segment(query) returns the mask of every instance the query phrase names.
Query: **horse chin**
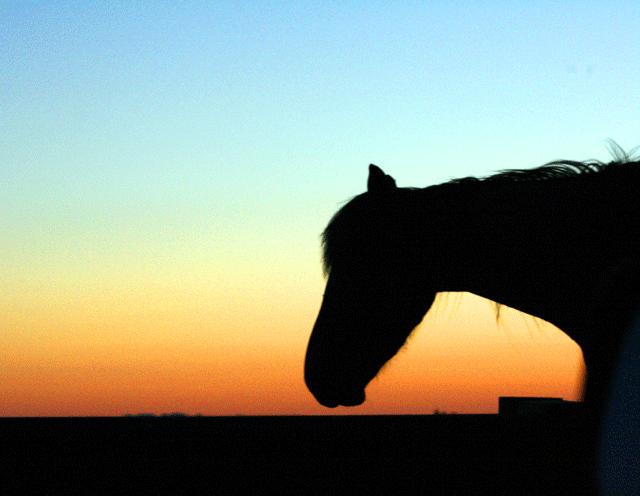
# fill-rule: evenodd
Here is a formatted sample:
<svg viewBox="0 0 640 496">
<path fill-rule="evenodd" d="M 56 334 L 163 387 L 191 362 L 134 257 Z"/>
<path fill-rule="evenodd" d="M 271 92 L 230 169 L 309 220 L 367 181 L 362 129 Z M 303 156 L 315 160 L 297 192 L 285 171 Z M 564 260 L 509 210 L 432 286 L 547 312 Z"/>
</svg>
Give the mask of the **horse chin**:
<svg viewBox="0 0 640 496">
<path fill-rule="evenodd" d="M 364 403 L 366 396 L 364 390 L 360 390 L 352 394 L 348 395 L 344 395 L 344 394 L 339 397 L 333 398 L 325 398 L 316 396 L 317 401 L 322 405 L 329 408 L 334 408 L 338 406 L 342 406 L 351 407 L 358 406 Z"/>
</svg>

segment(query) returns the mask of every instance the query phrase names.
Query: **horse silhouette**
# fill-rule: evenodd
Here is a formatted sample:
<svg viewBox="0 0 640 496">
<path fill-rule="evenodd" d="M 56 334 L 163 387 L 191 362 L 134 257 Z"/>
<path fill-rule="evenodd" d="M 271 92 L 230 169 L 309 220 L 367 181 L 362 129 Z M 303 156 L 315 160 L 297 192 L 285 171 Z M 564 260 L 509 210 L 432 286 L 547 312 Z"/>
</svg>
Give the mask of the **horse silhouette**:
<svg viewBox="0 0 640 496">
<path fill-rule="evenodd" d="M 614 162 L 560 160 L 529 170 L 507 170 L 485 178 L 468 177 L 425 188 L 401 188 L 377 166 L 370 164 L 367 191 L 353 198 L 334 215 L 322 235 L 324 269 L 327 281 L 322 304 L 308 343 L 304 374 L 307 386 L 318 402 L 327 407 L 360 405 L 365 399 L 365 387 L 400 349 L 431 306 L 438 291 L 468 291 L 516 309 L 548 321 L 561 329 L 581 346 L 588 374 L 582 395 L 596 416 L 601 415 L 621 341 L 635 311 L 640 283 L 640 163 L 617 148 Z"/>
</svg>

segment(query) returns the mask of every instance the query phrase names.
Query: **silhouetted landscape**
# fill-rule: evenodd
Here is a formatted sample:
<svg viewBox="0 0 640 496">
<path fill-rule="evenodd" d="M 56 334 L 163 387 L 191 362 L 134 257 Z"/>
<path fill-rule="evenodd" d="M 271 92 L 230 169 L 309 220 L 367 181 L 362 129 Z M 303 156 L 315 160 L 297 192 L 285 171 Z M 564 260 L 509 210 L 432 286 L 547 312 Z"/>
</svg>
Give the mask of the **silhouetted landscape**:
<svg viewBox="0 0 640 496">
<path fill-rule="evenodd" d="M 21 494 L 37 484 L 49 493 L 182 493 L 205 492 L 212 494 L 388 494 L 588 494 L 591 486 L 586 471 L 582 431 L 584 427 L 579 409 L 536 415 L 452 415 L 362 416 L 222 417 L 148 416 L 113 418 L 6 418 L 0 421 L 3 467 L 8 475 L 2 479 L 0 493 Z"/>
</svg>

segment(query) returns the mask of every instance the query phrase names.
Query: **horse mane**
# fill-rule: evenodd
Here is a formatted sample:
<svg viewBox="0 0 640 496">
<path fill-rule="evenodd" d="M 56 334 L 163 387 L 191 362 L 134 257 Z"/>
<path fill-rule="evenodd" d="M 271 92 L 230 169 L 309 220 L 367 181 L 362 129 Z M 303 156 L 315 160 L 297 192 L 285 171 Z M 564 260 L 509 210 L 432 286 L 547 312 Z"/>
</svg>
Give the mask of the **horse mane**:
<svg viewBox="0 0 640 496">
<path fill-rule="evenodd" d="M 609 141 L 609 150 L 614 160 L 607 163 L 593 159 L 584 161 L 564 160 L 556 160 L 532 169 L 512 169 L 502 170 L 492 175 L 483 177 L 467 177 L 450 180 L 447 184 L 455 184 L 484 181 L 491 182 L 501 182 L 505 183 L 529 181 L 543 181 L 566 178 L 600 173 L 608 169 L 623 165 L 634 164 L 637 147 L 628 152 L 623 149 L 614 141 Z"/>
<path fill-rule="evenodd" d="M 502 170 L 492 175 L 481 177 L 466 177 L 454 179 L 441 184 L 424 188 L 399 188 L 399 190 L 422 191 L 436 187 L 459 185 L 473 183 L 511 183 L 555 181 L 582 176 L 594 175 L 622 169 L 631 166 L 640 166 L 639 157 L 634 156 L 639 148 L 635 148 L 627 152 L 613 141 L 609 141 L 609 150 L 614 160 L 607 163 L 597 160 L 576 161 L 572 160 L 556 160 L 532 169 L 512 169 Z M 352 198 L 341 208 L 334 215 L 321 235 L 323 272 L 326 277 L 330 273 L 335 260 L 339 258 L 342 251 L 353 252 L 353 247 L 344 247 L 345 236 L 351 234 L 349 229 L 356 224 L 365 225 L 371 205 L 365 201 L 366 192 Z M 360 232 L 369 232 L 366 228 Z"/>
<path fill-rule="evenodd" d="M 557 160 L 532 169 L 513 169 L 503 170 L 493 175 L 484 177 L 469 177 L 459 178 L 448 181 L 449 184 L 456 184 L 474 182 L 512 182 L 535 181 L 544 181 L 562 178 L 573 177 L 582 175 L 598 173 L 613 164 L 623 163 L 619 162 L 604 163 L 596 160 L 583 162 L 567 160 Z"/>
</svg>

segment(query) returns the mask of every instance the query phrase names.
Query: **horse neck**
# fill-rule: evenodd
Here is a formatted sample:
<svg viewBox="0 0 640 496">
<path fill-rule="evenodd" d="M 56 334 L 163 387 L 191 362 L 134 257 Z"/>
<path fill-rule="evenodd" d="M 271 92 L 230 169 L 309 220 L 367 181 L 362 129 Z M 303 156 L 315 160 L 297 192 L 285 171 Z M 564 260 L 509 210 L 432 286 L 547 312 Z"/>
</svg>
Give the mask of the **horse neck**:
<svg viewBox="0 0 640 496">
<path fill-rule="evenodd" d="M 609 202 L 610 198 L 599 190 L 598 182 L 585 183 L 578 189 L 569 181 L 541 181 L 528 183 L 495 183 L 481 182 L 458 185 L 447 185 L 440 190 L 427 188 L 416 193 L 410 215 L 416 220 L 414 236 L 421 248 L 420 253 L 425 280 L 436 278 L 438 291 L 468 291 L 551 322 L 577 340 L 583 340 L 584 318 L 594 297 L 591 292 L 605 266 L 617 258 L 626 256 L 622 247 L 629 246 L 629 234 L 602 216 L 602 204 L 598 205 L 598 199 Z M 623 199 L 615 208 L 628 207 L 628 200 Z M 633 235 L 636 248 L 638 227 Z"/>
</svg>

